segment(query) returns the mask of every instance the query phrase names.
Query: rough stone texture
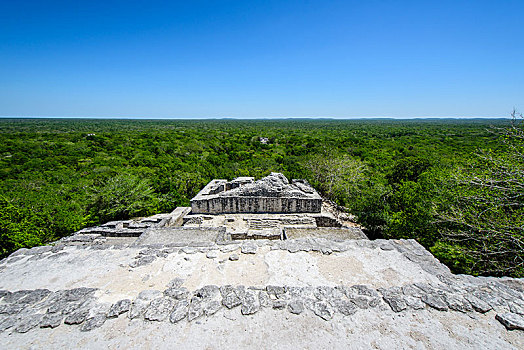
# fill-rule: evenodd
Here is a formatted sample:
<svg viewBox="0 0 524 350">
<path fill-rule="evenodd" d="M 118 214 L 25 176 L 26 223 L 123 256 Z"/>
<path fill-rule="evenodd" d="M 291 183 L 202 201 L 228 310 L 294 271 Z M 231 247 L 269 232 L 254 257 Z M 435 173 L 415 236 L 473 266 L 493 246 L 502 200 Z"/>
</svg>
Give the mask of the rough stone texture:
<svg viewBox="0 0 524 350">
<path fill-rule="evenodd" d="M 357 312 L 357 308 L 355 304 L 351 302 L 344 300 L 337 300 L 333 303 L 337 310 L 337 311 L 346 316 L 348 316 L 353 314 Z"/>
<path fill-rule="evenodd" d="M 12 317 L 8 317 L 1 320 L 0 321 L 0 332 L 2 332 L 16 325 L 16 318 Z"/>
<path fill-rule="evenodd" d="M 402 288 L 394 287 L 389 289 L 381 289 L 380 291 L 382 294 L 384 299 L 394 312 L 399 312 L 407 309 L 407 304 L 403 295 Z"/>
<path fill-rule="evenodd" d="M 167 286 L 167 288 L 180 288 L 184 282 L 183 278 L 177 277 L 172 280 L 171 280 Z"/>
<path fill-rule="evenodd" d="M 37 327 L 40 323 L 43 317 L 43 314 L 35 314 L 23 317 L 15 329 L 18 333 L 25 333 L 32 329 Z"/>
<path fill-rule="evenodd" d="M 241 245 L 241 253 L 248 254 L 255 254 L 258 248 L 257 244 L 255 242 L 249 241 L 247 241 Z"/>
<path fill-rule="evenodd" d="M 180 225 L 182 221 L 182 217 L 188 213 L 190 208 L 180 207 L 170 213 L 158 214 L 146 218 L 134 220 L 112 221 L 96 227 L 85 228 L 68 237 L 61 239 L 60 242 L 70 244 L 102 243 L 106 241 L 105 237 L 138 237 L 150 228 L 166 226 L 175 226 Z"/>
<path fill-rule="evenodd" d="M 196 227 L 161 227 L 159 228 L 152 228 L 144 232 L 133 244 L 137 246 L 150 245 L 162 245 L 175 244 L 180 246 L 195 245 L 203 244 L 216 241 L 218 234 L 225 230 L 222 228 L 215 228 L 207 227 L 204 229 Z"/>
<path fill-rule="evenodd" d="M 285 228 L 284 232 L 287 239 L 310 238 L 327 238 L 335 240 L 362 239 L 367 239 L 367 238 L 360 228 L 354 227 L 350 228 L 344 227 L 289 227 Z"/>
<path fill-rule="evenodd" d="M 323 301 L 315 301 L 311 306 L 312 311 L 318 316 L 321 318 L 325 320 L 329 320 L 333 318 L 334 313 L 334 309 L 327 303 Z"/>
<path fill-rule="evenodd" d="M 213 300 L 208 302 L 203 306 L 203 311 L 206 316 L 210 316 L 213 315 L 220 310 L 221 306 L 220 302 L 216 301 L 217 300 Z"/>
<path fill-rule="evenodd" d="M 187 299 L 189 295 L 189 291 L 185 288 L 183 287 L 177 288 L 179 287 L 173 287 L 169 288 L 164 291 L 164 295 L 178 300 Z"/>
<path fill-rule="evenodd" d="M 16 314 L 23 310 L 26 306 L 25 305 L 15 304 L 10 304 L 6 305 L 0 305 L 0 314 L 4 314 L 11 315 Z"/>
<path fill-rule="evenodd" d="M 40 327 L 43 328 L 55 328 L 59 326 L 62 322 L 64 316 L 60 313 L 49 313 L 44 315 L 40 323 Z"/>
<path fill-rule="evenodd" d="M 471 311 L 473 310 L 471 304 L 463 297 L 459 295 L 450 294 L 446 294 L 445 296 L 445 300 L 449 308 L 456 311 L 465 312 Z"/>
<path fill-rule="evenodd" d="M 225 286 L 220 288 L 220 292 L 222 296 L 222 304 L 229 309 L 233 308 L 242 304 L 242 300 L 245 293 L 244 289 L 240 287 Z"/>
<path fill-rule="evenodd" d="M 134 319 L 142 316 L 146 309 L 149 304 L 149 301 L 146 301 L 141 299 L 137 299 L 130 305 L 130 309 L 128 315 L 129 319 Z"/>
<path fill-rule="evenodd" d="M 256 291 L 248 290 L 244 295 L 243 297 L 241 309 L 241 313 L 244 315 L 250 315 L 256 313 L 260 308 L 260 303 L 258 299 Z"/>
<path fill-rule="evenodd" d="M 422 300 L 423 302 L 437 310 L 441 311 L 445 311 L 449 310 L 447 305 L 441 297 L 437 295 L 436 295 L 427 294 L 422 296 Z"/>
<path fill-rule="evenodd" d="M 272 302 L 270 297 L 268 293 L 265 291 L 262 290 L 258 292 L 258 294 L 259 302 L 261 307 L 270 307 L 272 306 Z"/>
<path fill-rule="evenodd" d="M 151 302 L 147 308 L 144 313 L 144 318 L 151 321 L 162 321 L 167 319 L 175 305 L 175 301 L 171 298 L 165 297 L 161 297 L 151 301 Z"/>
<path fill-rule="evenodd" d="M 149 264 L 153 262 L 156 258 L 156 256 L 142 256 L 138 257 L 133 261 L 128 265 L 133 268 Z"/>
<path fill-rule="evenodd" d="M 387 296 L 389 297 L 384 297 L 384 298 L 389 305 L 393 311 L 398 312 L 405 310 L 407 307 L 406 303 L 401 297 L 397 296 Z"/>
<path fill-rule="evenodd" d="M 226 258 L 244 244 L 183 247 L 121 247 L 95 249 L 78 246 L 61 247 L 62 257 L 53 260 L 47 257 L 58 253 L 48 249 L 34 255 L 22 250 L 16 262 L 0 261 L 0 342 L 4 348 L 140 348 L 146 343 L 153 348 L 245 348 L 246 344 L 279 348 L 372 348 L 393 349 L 416 348 L 512 349 L 524 347 L 522 324 L 524 301 L 524 281 L 517 279 L 455 276 L 414 241 L 329 240 L 318 237 L 284 241 L 258 241 L 255 253 L 242 255 L 236 262 Z M 147 256 L 155 256 L 153 262 L 131 269 L 128 262 Z M 206 258 L 209 251 L 221 251 L 219 258 Z M 30 261 L 26 257 L 40 257 Z"/>
<path fill-rule="evenodd" d="M 204 315 L 203 304 L 203 303 L 202 299 L 197 297 L 193 297 L 189 305 L 188 309 L 187 318 L 188 316 L 188 321 L 191 321 L 200 317 Z"/>
<path fill-rule="evenodd" d="M 218 251 L 216 250 L 211 250 L 206 253 L 206 257 L 210 259 L 214 259 L 218 257 Z"/>
<path fill-rule="evenodd" d="M 112 318 L 117 317 L 121 314 L 130 310 L 131 301 L 128 299 L 123 299 L 112 305 L 107 315 L 108 318 Z"/>
<path fill-rule="evenodd" d="M 162 292 L 158 290 L 147 289 L 147 290 L 140 291 L 137 298 L 142 300 L 149 301 L 158 298 L 162 296 Z"/>
<path fill-rule="evenodd" d="M 69 325 L 80 324 L 85 321 L 89 313 L 89 310 L 85 309 L 81 310 L 79 310 L 69 315 L 65 318 L 64 323 Z"/>
<path fill-rule="evenodd" d="M 524 318 L 523 316 L 512 313 L 504 313 L 502 314 L 498 314 L 496 315 L 496 319 L 504 325 L 507 329 L 512 330 L 518 329 L 519 330 L 524 330 Z"/>
<path fill-rule="evenodd" d="M 187 316 L 188 312 L 189 304 L 187 301 L 183 300 L 184 301 L 179 301 L 176 303 L 174 308 L 169 318 L 170 322 L 175 323 L 176 323 L 182 320 Z"/>
<path fill-rule="evenodd" d="M 272 308 L 275 309 L 284 309 L 286 307 L 287 303 L 287 301 L 283 300 L 273 300 L 272 304 Z"/>
<path fill-rule="evenodd" d="M 96 315 L 85 320 L 85 321 L 80 328 L 80 330 L 86 332 L 86 331 L 90 331 L 96 328 L 100 327 L 104 324 L 106 320 L 106 316 L 103 314 L 98 314 Z"/>
<path fill-rule="evenodd" d="M 291 313 L 296 314 L 301 314 L 304 310 L 305 309 L 303 301 L 299 300 L 293 300 L 288 304 L 288 308 Z"/>
<path fill-rule="evenodd" d="M 242 179 L 236 179 L 231 182 L 224 180 L 213 180 L 200 191 L 191 201 L 192 214 L 253 213 L 317 213 L 321 211 L 322 199 L 318 194 L 306 181 L 294 180 L 291 184 L 286 177 L 279 173 L 272 173 L 268 176 L 254 182 L 252 178 Z"/>
<path fill-rule="evenodd" d="M 471 304 L 475 311 L 482 312 L 480 313 L 485 313 L 491 310 L 492 308 L 489 304 L 478 298 L 473 295 L 466 295 L 465 297 Z"/>
</svg>

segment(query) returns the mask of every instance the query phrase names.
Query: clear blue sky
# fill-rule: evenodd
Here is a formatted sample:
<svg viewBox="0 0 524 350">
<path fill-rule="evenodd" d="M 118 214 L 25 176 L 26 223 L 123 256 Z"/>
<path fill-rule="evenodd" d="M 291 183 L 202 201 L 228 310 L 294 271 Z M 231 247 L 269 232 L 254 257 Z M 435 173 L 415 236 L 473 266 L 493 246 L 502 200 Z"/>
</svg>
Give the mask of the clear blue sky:
<svg viewBox="0 0 524 350">
<path fill-rule="evenodd" d="M 344 118 L 378 116 L 401 117 L 434 116 L 508 116 L 513 108 L 524 110 L 524 0 L 384 1 L 367 0 L 353 1 L 260 1 L 256 0 L 230 1 L 95 1 L 0 1 L 0 116 L 124 117 L 172 117 L 185 118 L 226 117 L 245 118 L 268 117 L 325 117 Z"/>
</svg>

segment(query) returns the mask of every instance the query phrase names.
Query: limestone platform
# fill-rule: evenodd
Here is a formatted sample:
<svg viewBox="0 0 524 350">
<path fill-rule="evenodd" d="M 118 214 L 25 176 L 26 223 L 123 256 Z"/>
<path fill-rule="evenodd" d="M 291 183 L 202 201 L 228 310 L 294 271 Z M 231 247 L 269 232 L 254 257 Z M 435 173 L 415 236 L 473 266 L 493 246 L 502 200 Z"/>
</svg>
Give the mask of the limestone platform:
<svg viewBox="0 0 524 350">
<path fill-rule="evenodd" d="M 183 246 L 89 243 L 78 245 L 64 240 L 54 245 L 18 251 L 0 262 L 0 344 L 7 349 L 81 348 L 92 349 L 150 348 L 219 349 L 271 348 L 350 349 L 524 349 L 524 280 L 508 278 L 480 278 L 453 274 L 414 240 L 337 240 L 322 238 L 299 239 L 200 243 Z"/>
</svg>

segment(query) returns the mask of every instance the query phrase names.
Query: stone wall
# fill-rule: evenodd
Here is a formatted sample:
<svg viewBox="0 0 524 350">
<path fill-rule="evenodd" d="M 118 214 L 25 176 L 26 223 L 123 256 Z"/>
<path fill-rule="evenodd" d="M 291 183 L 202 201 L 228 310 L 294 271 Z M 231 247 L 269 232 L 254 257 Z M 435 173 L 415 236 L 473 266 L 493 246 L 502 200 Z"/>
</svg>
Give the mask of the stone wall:
<svg viewBox="0 0 524 350">
<path fill-rule="evenodd" d="M 320 213 L 323 199 L 311 198 L 289 198 L 267 197 L 216 197 L 202 200 L 196 199 L 191 201 L 192 214 L 213 214 L 236 213 Z"/>
<path fill-rule="evenodd" d="M 225 180 L 217 179 L 210 181 L 191 201 L 192 214 L 221 214 L 244 213 L 321 213 L 322 200 L 319 194 L 304 180 L 294 180 L 290 182 L 282 173 L 273 173 L 255 182 L 252 177 L 241 177 L 229 182 Z"/>
</svg>

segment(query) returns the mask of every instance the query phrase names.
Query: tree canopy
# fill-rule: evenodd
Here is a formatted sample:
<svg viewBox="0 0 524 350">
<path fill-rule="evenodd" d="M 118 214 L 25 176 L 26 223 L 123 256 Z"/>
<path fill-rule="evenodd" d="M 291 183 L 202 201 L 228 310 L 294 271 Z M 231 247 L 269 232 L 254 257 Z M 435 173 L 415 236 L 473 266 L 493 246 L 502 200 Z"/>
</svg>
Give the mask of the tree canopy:
<svg viewBox="0 0 524 350">
<path fill-rule="evenodd" d="M 305 178 L 321 191 L 322 195 L 348 210 L 371 238 L 415 238 L 457 273 L 524 276 L 522 265 L 522 191 L 523 187 L 522 124 L 516 117 L 512 123 L 508 120 L 295 120 L 104 120 L 0 119 L 0 252 L 2 257 L 19 248 L 44 244 L 83 228 L 108 221 L 171 211 L 178 206 L 186 206 L 194 195 L 212 179 L 245 176 L 263 177 L 273 171 L 283 172 L 288 178 Z"/>
</svg>

